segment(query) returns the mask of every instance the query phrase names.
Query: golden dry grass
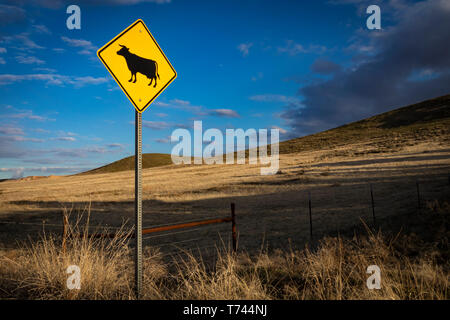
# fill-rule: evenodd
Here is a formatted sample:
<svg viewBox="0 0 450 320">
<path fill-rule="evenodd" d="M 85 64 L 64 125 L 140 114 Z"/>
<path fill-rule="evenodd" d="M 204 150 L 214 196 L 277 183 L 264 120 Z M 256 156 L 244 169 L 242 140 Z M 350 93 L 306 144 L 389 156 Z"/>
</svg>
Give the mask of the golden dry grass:
<svg viewBox="0 0 450 320">
<path fill-rule="evenodd" d="M 258 249 L 262 239 L 269 240 L 271 247 L 284 247 L 290 237 L 300 248 L 308 238 L 307 195 L 311 190 L 315 231 L 338 231 L 359 223 L 361 217 L 367 222 L 371 217 L 369 183 L 373 184 L 378 218 L 413 209 L 415 204 L 410 200 L 415 198 L 415 180 L 421 179 L 445 181 L 450 169 L 450 150 L 439 143 L 429 143 L 405 147 L 401 151 L 375 155 L 335 156 L 335 150 L 355 150 L 365 147 L 357 142 L 347 146 L 328 150 L 280 155 L 280 173 L 272 176 L 261 176 L 259 165 L 212 165 L 170 166 L 145 169 L 143 173 L 143 226 L 177 223 L 204 218 L 228 216 L 230 203 L 235 201 L 241 247 L 253 251 Z M 120 226 L 123 220 L 134 221 L 134 175 L 131 170 L 117 173 L 72 176 L 28 181 L 8 181 L 0 183 L 0 220 L 40 223 L 43 219 L 49 224 L 61 224 L 61 212 L 64 207 L 82 207 L 89 202 L 93 203 L 92 224 Z M 14 242 L 38 231 L 43 228 L 8 228 L 0 223 L 0 246 L 10 246 Z M 435 194 L 448 192 L 439 186 L 434 186 Z M 176 236 L 173 241 L 186 239 Z M 201 234 L 206 240 L 210 234 Z"/>
<path fill-rule="evenodd" d="M 308 188 L 322 185 L 338 179 L 341 183 L 351 183 L 352 177 L 387 179 L 394 174 L 400 173 L 413 176 L 418 172 L 417 167 L 432 169 L 442 167 L 442 170 L 434 170 L 445 175 L 450 165 L 450 152 L 447 146 L 430 142 L 404 148 L 399 152 L 389 152 L 378 155 L 335 156 L 336 151 L 365 149 L 367 145 L 355 143 L 342 147 L 319 151 L 280 155 L 280 169 L 282 175 L 260 176 L 260 165 L 208 165 L 170 166 L 151 168 L 143 170 L 143 200 L 154 200 L 172 203 L 225 197 L 270 194 L 286 191 L 298 191 L 306 188 L 302 184 L 283 184 L 282 182 L 291 178 L 302 179 L 308 183 Z M 113 202 L 134 201 L 134 171 L 124 171 L 123 172 L 87 175 L 64 176 L 57 179 L 46 178 L 28 181 L 5 181 L 0 184 L 0 213 L 17 209 L 14 203 L 18 201 L 41 202 L 87 202 L 92 201 Z"/>
<path fill-rule="evenodd" d="M 158 251 L 149 250 L 145 252 L 143 299 L 338 299 L 448 299 L 448 261 L 441 263 L 445 255 L 436 243 L 423 243 L 413 235 L 397 235 L 393 238 L 385 237 L 381 233 L 373 234 L 368 228 L 366 235 L 345 239 L 338 237 L 323 239 L 316 250 L 278 250 L 272 254 L 262 250 L 259 254 L 253 255 L 243 252 L 236 255 L 224 249 L 218 249 L 218 259 L 212 269 L 208 268 L 202 259 L 191 253 L 173 262 L 171 267 L 163 262 Z M 60 240 L 50 237 L 44 237 L 39 242 L 29 244 L 12 254 L 3 253 L 0 257 L 0 280 L 1 296 L 5 298 L 42 299 L 134 299 L 132 254 L 124 237 L 111 240 L 95 240 L 88 238 L 72 239 L 64 252 L 61 248 Z M 366 267 L 375 264 L 381 268 L 381 290 L 369 290 L 366 286 Z M 67 277 L 66 268 L 74 264 L 81 268 L 81 290 L 68 290 L 66 286 Z M 426 220 L 447 221 L 450 207 L 446 204 Z M 439 237 L 446 240 L 449 232 L 445 230 Z M 417 256 L 410 253 L 419 249 L 423 250 Z"/>
</svg>

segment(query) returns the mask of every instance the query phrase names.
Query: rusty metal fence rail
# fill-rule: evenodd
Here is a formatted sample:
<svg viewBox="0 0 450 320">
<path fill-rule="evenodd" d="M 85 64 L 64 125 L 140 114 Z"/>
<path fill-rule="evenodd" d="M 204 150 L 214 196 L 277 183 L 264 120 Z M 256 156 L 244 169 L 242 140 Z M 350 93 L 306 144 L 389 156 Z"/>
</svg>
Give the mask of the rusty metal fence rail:
<svg viewBox="0 0 450 320">
<path fill-rule="evenodd" d="M 201 220 L 184 223 L 146 228 L 142 228 L 142 235 L 145 235 L 159 232 L 163 232 L 181 229 L 187 229 L 195 227 L 224 223 L 231 223 L 232 246 L 233 252 L 237 252 L 237 234 L 236 230 L 235 207 L 235 203 L 231 203 L 231 214 L 229 217 L 212 219 Z M 69 222 L 67 216 L 63 214 L 62 235 L 62 243 L 61 241 L 62 250 L 65 251 L 67 239 L 76 237 L 81 238 L 85 237 L 92 238 L 109 238 L 122 237 L 135 238 L 136 236 L 135 231 L 134 233 L 126 234 L 114 232 L 115 233 L 95 233 L 91 234 L 81 233 L 73 234 L 69 233 Z M 180 243 L 185 241 L 177 241 Z"/>
</svg>

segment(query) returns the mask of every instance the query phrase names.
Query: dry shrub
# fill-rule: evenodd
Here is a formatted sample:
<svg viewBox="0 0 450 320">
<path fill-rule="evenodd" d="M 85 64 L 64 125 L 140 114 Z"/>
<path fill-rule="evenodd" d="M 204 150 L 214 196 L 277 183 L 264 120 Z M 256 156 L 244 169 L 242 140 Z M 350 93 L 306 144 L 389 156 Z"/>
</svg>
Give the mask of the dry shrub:
<svg viewBox="0 0 450 320">
<path fill-rule="evenodd" d="M 434 244 L 425 248 L 419 243 L 422 255 L 409 257 L 406 252 L 400 252 L 398 248 L 413 250 L 420 249 L 413 244 L 418 242 L 410 236 L 396 236 L 388 239 L 380 233 L 374 234 L 368 230 L 368 235 L 351 239 L 345 239 L 338 237 L 322 239 L 316 250 L 305 249 L 301 251 L 284 251 L 278 250 L 272 253 L 261 252 L 253 258 L 244 252 L 236 256 L 222 249 L 213 271 L 208 271 L 201 259 L 196 258 L 192 255 L 178 264 L 175 285 L 167 298 L 172 299 L 323 299 L 415 299 L 448 299 L 448 264 L 438 264 L 439 254 L 428 254 L 434 250 Z M 365 272 L 370 265 L 377 265 L 381 270 L 381 289 L 368 290 L 366 283 L 367 279 L 370 275 Z"/>
<path fill-rule="evenodd" d="M 128 245 L 128 240 L 132 231 L 121 228 L 117 231 L 117 237 L 110 239 L 89 237 L 89 208 L 86 226 L 81 227 L 80 223 L 82 215 L 78 216 L 77 221 L 74 226 L 69 228 L 65 251 L 61 245 L 61 238 L 46 234 L 37 242 L 25 243 L 22 249 L 18 251 L 16 257 L 12 259 L 5 256 L 1 258 L 1 277 L 7 289 L 2 291 L 8 292 L 10 296 L 29 299 L 130 299 L 134 297 L 133 286 L 133 274 L 132 253 Z M 145 283 L 148 287 L 147 292 L 153 293 L 152 280 L 165 272 L 158 259 L 158 252 L 148 252 L 144 265 L 146 272 Z M 73 290 L 67 289 L 67 282 L 69 275 L 65 272 L 70 265 L 75 265 L 80 268 L 81 276 L 81 288 Z M 112 230 L 104 229 L 95 231 L 101 233 L 110 233 Z"/>
<path fill-rule="evenodd" d="M 202 258 L 195 257 L 192 253 L 187 252 L 187 256 L 176 262 L 176 272 L 174 276 L 175 282 L 177 286 L 172 292 L 169 298 L 174 299 L 200 299 L 207 300 L 228 299 L 232 300 L 239 299 L 245 299 L 249 300 L 256 299 L 271 299 L 256 273 L 248 273 L 244 275 L 239 274 L 241 269 L 235 254 L 231 253 L 225 249 L 216 248 L 218 254 L 218 258 L 215 264 L 214 270 L 208 270 Z M 247 255 L 241 254 L 242 257 Z"/>
</svg>

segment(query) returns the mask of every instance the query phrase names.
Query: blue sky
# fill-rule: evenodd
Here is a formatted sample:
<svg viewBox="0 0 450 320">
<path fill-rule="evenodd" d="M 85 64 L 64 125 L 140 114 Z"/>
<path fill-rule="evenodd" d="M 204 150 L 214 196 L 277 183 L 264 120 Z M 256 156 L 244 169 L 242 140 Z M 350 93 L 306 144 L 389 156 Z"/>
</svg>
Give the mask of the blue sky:
<svg viewBox="0 0 450 320">
<path fill-rule="evenodd" d="M 143 136 L 144 152 L 170 153 L 172 145 L 166 141 L 175 128 L 192 126 L 194 120 L 203 120 L 203 128 L 256 128 L 280 128 L 281 140 L 321 131 L 397 107 L 449 92 L 449 51 L 448 47 L 449 33 L 447 26 L 450 9 L 447 1 L 364 1 L 354 0 L 332 1 L 206 1 L 166 0 L 144 1 L 139 0 L 75 1 L 52 0 L 22 1 L 0 1 L 0 178 L 34 175 L 69 174 L 93 168 L 134 154 L 134 108 L 96 56 L 96 50 L 140 17 L 144 21 L 178 73 L 178 77 L 143 114 L 144 125 Z M 382 30 L 366 29 L 366 7 L 371 4 L 379 4 L 382 16 Z M 81 30 L 69 30 L 66 26 L 66 8 L 71 3 L 81 7 Z M 420 15 L 421 19 L 414 24 L 410 21 Z M 401 52 L 408 52 L 406 60 Z M 428 36 L 432 31 L 434 39 Z"/>
</svg>

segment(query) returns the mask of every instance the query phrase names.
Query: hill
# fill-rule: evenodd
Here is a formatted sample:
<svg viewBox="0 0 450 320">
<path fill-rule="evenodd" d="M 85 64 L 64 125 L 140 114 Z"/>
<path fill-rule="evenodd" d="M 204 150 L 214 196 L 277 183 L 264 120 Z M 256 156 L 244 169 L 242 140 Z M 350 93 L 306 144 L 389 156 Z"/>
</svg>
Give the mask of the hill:
<svg viewBox="0 0 450 320">
<path fill-rule="evenodd" d="M 356 152 L 363 153 L 378 153 L 397 150 L 405 146 L 417 144 L 424 141 L 437 140 L 443 143 L 450 143 L 450 94 L 440 97 L 403 107 L 319 133 L 286 141 L 280 143 L 280 154 L 284 154 L 327 149 L 334 149 L 351 144 L 360 143 L 365 146 Z"/>
<path fill-rule="evenodd" d="M 134 170 L 134 165 L 135 159 L 134 155 L 129 157 L 125 158 L 106 165 L 92 170 L 81 173 L 82 174 L 86 174 L 109 173 L 130 170 Z M 171 155 L 169 154 L 150 153 L 146 153 L 142 155 L 142 165 L 143 169 L 148 168 L 161 166 L 168 165 L 172 164 Z"/>
<path fill-rule="evenodd" d="M 393 110 L 365 119 L 322 132 L 281 142 L 279 149 L 280 154 L 287 154 L 308 151 L 331 149 L 334 156 L 348 156 L 393 151 L 397 151 L 405 146 L 418 144 L 424 141 L 437 140 L 443 143 L 450 144 L 450 95 L 443 96 Z M 134 169 L 134 155 L 83 173 L 81 174 L 107 173 L 116 172 Z M 149 153 L 143 155 L 143 168 L 157 167 L 172 164 L 170 154 L 157 154 Z M 348 145 L 352 145 L 352 150 L 341 150 Z M 361 148 L 355 148 L 355 143 L 361 143 Z"/>
</svg>

